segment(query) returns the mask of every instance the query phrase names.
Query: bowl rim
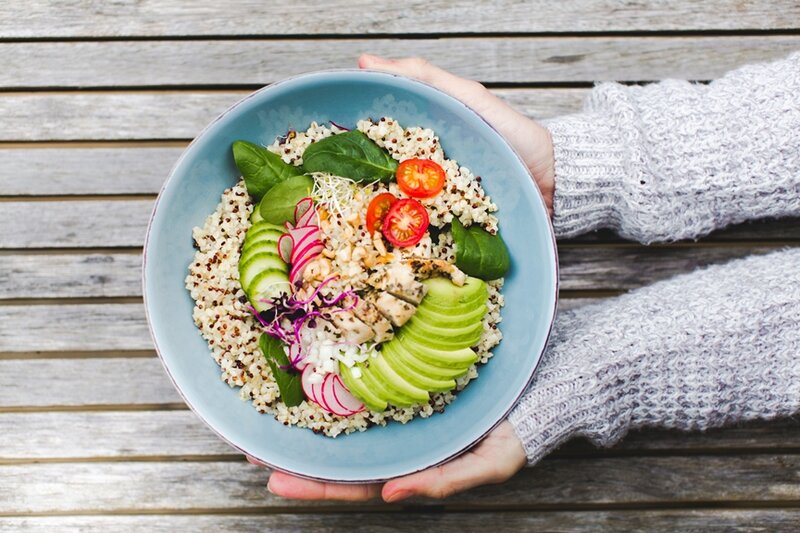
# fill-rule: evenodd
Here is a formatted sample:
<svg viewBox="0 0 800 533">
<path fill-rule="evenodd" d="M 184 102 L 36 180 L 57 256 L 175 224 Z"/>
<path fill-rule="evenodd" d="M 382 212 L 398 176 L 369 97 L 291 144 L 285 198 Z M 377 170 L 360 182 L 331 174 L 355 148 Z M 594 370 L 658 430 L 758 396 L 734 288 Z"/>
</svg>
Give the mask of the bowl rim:
<svg viewBox="0 0 800 533">
<path fill-rule="evenodd" d="M 300 80 L 319 78 L 337 74 L 358 76 L 365 75 L 389 79 L 400 79 L 408 83 L 420 85 L 438 93 L 481 121 L 502 140 L 528 174 L 544 213 L 550 215 L 539 187 L 525 162 L 507 138 L 474 109 L 462 101 L 426 81 L 380 70 L 353 68 L 329 68 L 301 73 L 269 84 L 246 95 L 225 109 L 202 129 L 183 150 L 180 156 L 172 166 L 166 179 L 160 189 L 149 218 L 142 251 L 142 282 L 143 302 L 148 330 L 158 357 L 168 377 L 184 402 L 195 415 L 222 440 L 247 457 L 251 457 L 268 468 L 309 480 L 347 484 L 379 483 L 420 472 L 449 462 L 470 450 L 504 421 L 528 389 L 541 363 L 554 327 L 559 299 L 560 269 L 556 238 L 551 215 L 546 217 L 552 251 L 554 275 L 553 300 L 549 323 L 539 355 L 518 395 L 491 426 L 466 445 L 438 461 L 420 466 L 399 476 L 348 480 L 331 479 L 293 471 L 252 455 L 227 437 L 206 418 L 187 398 L 171 372 L 156 338 L 149 309 L 147 285 L 147 256 L 153 224 L 164 192 L 174 178 L 176 172 L 192 148 L 219 121 L 249 100 L 283 85 Z"/>
</svg>

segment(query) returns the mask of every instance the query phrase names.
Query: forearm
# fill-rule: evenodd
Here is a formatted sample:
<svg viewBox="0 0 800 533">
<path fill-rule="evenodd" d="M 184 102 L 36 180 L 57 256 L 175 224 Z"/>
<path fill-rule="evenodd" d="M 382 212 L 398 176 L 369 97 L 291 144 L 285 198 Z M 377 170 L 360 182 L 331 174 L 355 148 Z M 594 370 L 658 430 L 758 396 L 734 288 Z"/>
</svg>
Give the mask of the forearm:
<svg viewBox="0 0 800 533">
<path fill-rule="evenodd" d="M 525 447 L 529 462 L 535 462 L 569 437 L 582 435 L 601 445 L 611 445 L 633 427 L 654 426 L 683 429 L 704 429 L 732 422 L 792 415 L 800 409 L 800 248 L 736 261 L 665 281 L 618 298 L 559 315 L 551 341 L 533 383 L 509 418 Z"/>
<path fill-rule="evenodd" d="M 638 88 L 609 83 L 594 88 L 583 112 L 545 122 L 552 135 L 555 163 L 554 225 L 558 236 L 571 236 L 597 228 L 610 227 L 629 239 L 647 242 L 694 238 L 730 224 L 756 218 L 800 215 L 800 52 L 783 61 L 741 68 L 708 85 L 671 80 Z"/>
</svg>

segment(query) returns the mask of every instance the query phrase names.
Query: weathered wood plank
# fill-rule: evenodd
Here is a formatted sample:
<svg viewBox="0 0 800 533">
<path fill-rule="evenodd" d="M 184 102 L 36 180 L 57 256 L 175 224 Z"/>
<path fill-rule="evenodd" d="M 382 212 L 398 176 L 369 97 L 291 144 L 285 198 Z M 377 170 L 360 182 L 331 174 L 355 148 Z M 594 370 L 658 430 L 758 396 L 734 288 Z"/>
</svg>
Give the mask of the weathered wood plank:
<svg viewBox="0 0 800 533">
<path fill-rule="evenodd" d="M 768 531 L 777 533 L 795 531 L 800 518 L 798 509 L 741 510 L 731 509 L 700 510 L 570 511 L 547 511 L 520 513 L 498 512 L 469 513 L 459 512 L 438 513 L 413 510 L 402 512 L 402 506 L 388 508 L 386 513 L 340 512 L 333 514 L 284 514 L 162 515 L 0 517 L 0 532 L 15 533 L 22 530 L 31 533 L 110 531 L 120 533 L 193 531 L 200 533 L 248 532 L 259 533 L 265 531 L 304 532 L 351 530 L 355 529 L 379 533 L 396 531 L 398 522 L 408 531 L 456 531 L 460 532 L 511 531 L 560 531 L 581 532 L 614 531 L 619 533 L 652 531 L 689 533 L 693 532 Z"/>
<path fill-rule="evenodd" d="M 459 75 L 494 83 L 569 82 L 658 80 L 663 78 L 710 79 L 744 63 L 778 59 L 800 47 L 800 36 L 788 35 L 750 36 L 676 37 L 608 37 L 562 38 L 544 37 L 460 38 L 397 40 L 392 39 L 360 40 L 261 40 L 62 42 L 15 42 L 0 44 L 0 88 L 111 87 L 256 86 L 308 71 L 336 67 L 354 67 L 357 56 L 364 51 L 391 56 L 416 55 L 427 57 Z"/>
<path fill-rule="evenodd" d="M 62 359 L 16 359 L 0 360 L 0 409 L 27 407 L 67 407 L 184 404 L 182 400 L 170 381 L 157 357 L 121 358 Z"/>
<path fill-rule="evenodd" d="M 771 246 L 738 246 L 737 245 L 705 247 L 666 246 L 650 247 L 623 245 L 610 247 L 562 246 L 559 250 L 559 262 L 560 288 L 564 290 L 629 290 L 672 277 L 677 274 L 690 272 L 705 266 L 727 262 L 733 259 L 755 254 L 763 254 L 778 249 Z"/>
<path fill-rule="evenodd" d="M 116 140 L 191 139 L 224 110 L 246 95 L 250 91 L 199 91 L 183 92 L 164 92 L 19 93 L 0 94 L 0 116 L 4 117 L 0 141 Z M 129 188 L 128 180 L 138 181 L 136 173 L 144 171 L 146 175 L 152 173 L 156 164 L 163 181 L 180 152 L 169 151 L 171 158 L 165 166 L 161 160 L 165 154 L 152 152 L 158 158 L 154 161 L 142 161 L 118 157 L 131 154 L 126 151 L 91 151 L 83 154 L 93 159 L 85 162 L 69 152 L 71 158 L 61 161 L 62 152 L 42 151 L 1 150 L 0 162 L 11 164 L 11 170 L 0 178 L 0 195 L 6 189 L 22 191 L 15 194 L 37 194 L 22 187 L 25 175 L 35 175 L 37 181 L 58 180 L 45 194 L 63 194 L 56 187 L 79 188 L 86 191 L 88 183 L 82 183 L 83 175 L 95 176 L 101 168 L 87 168 L 91 163 L 111 172 L 102 182 L 120 181 Z M 494 91 L 528 115 L 543 118 L 579 111 L 588 89 L 505 89 Z"/>
<path fill-rule="evenodd" d="M 707 236 L 702 238 L 702 242 L 721 242 L 752 241 L 756 242 L 777 241 L 795 241 L 800 240 L 800 218 L 785 218 L 781 219 L 764 219 L 747 222 L 714 232 Z M 571 238 L 573 239 L 558 241 L 563 244 L 608 243 L 629 242 L 622 239 L 610 230 L 600 230 Z"/>
<path fill-rule="evenodd" d="M 67 297 L 73 298 L 96 297 L 122 297 L 142 295 L 141 278 L 141 263 L 142 259 L 140 254 L 91 254 L 87 255 L 69 254 L 38 254 L 0 255 L 0 271 L 3 275 L 0 279 L 0 299 Z"/>
<path fill-rule="evenodd" d="M 152 200 L 103 200 L 98 201 L 50 202 L 0 202 L 0 216 L 4 221 L 4 230 L 0 238 L 0 248 L 97 247 L 114 247 L 143 246 L 145 233 L 154 204 Z"/>
<path fill-rule="evenodd" d="M 55 11 L 47 0 L 36 0 L 27 2 L 5 2 L 0 7 L 0 38 L 78 37 L 294 35 L 438 33 L 579 32 L 679 30 L 789 29 L 797 26 L 800 11 L 796 2 L 785 0 L 769 2 L 718 0 L 700 3 L 689 0 L 670 2 L 626 3 L 609 0 L 574 0 L 559 2 L 558 6 L 544 0 L 529 2 L 502 0 L 489 3 L 476 1 L 417 0 L 401 3 L 338 0 L 326 3 L 323 18 L 309 20 L 308 13 L 318 11 L 319 5 L 312 0 L 293 1 L 291 10 L 277 0 L 236 0 L 221 4 L 212 0 L 195 1 L 188 5 L 180 0 L 162 0 L 155 2 L 117 2 L 112 9 L 100 0 L 65 4 Z"/>
<path fill-rule="evenodd" d="M 141 401 L 141 393 L 132 391 L 133 385 L 151 377 L 158 386 L 145 386 L 153 396 L 144 400 L 150 403 L 180 401 L 176 393 L 160 384 L 171 386 L 162 370 L 156 372 L 146 369 L 140 379 L 132 375 L 118 381 L 119 391 L 115 395 L 105 384 L 103 394 L 97 393 L 91 399 L 77 391 L 66 399 L 64 405 L 73 406 L 78 401 L 96 402 L 112 410 L 6 413 L 0 413 L 0 433 L 3 437 L 3 445 L 0 449 L 0 461 L 84 459 L 167 458 L 235 456 L 239 453 L 221 440 L 193 412 L 186 410 L 113 411 L 115 404 L 127 408 L 126 400 Z M 781 453 L 799 450 L 800 422 L 787 420 L 773 423 L 753 423 L 738 427 L 713 430 L 705 433 L 648 430 L 633 432 L 614 448 L 600 450 L 582 440 L 571 441 L 555 452 L 552 457 L 621 456 L 662 454 L 686 454 L 745 453 L 751 451 Z M 50 380 L 47 385 L 55 395 L 64 395 L 64 387 Z M 84 388 L 97 385 L 96 373 L 86 377 Z M 264 414 L 264 423 L 270 423 L 271 417 Z M 22 387 L 18 385 L 12 389 L 18 392 Z"/>
<path fill-rule="evenodd" d="M 733 245 L 723 247 L 703 247 L 683 246 L 649 247 L 629 245 L 607 246 L 561 246 L 559 251 L 560 281 L 562 290 L 626 290 L 638 287 L 704 266 L 723 262 L 743 256 L 776 250 L 775 246 Z M 39 298 L 113 297 L 137 297 L 142 295 L 141 278 L 141 255 L 120 253 L 100 254 L 37 254 L 0 255 L 0 271 L 6 274 L 0 281 L 0 299 Z"/>
<path fill-rule="evenodd" d="M 129 350 L 152 350 L 153 346 L 146 322 L 142 304 L 65 305 L 12 305 L 0 306 L 0 353 L 26 352 Z"/>
<path fill-rule="evenodd" d="M 800 497 L 800 457 L 793 455 L 592 458 L 590 459 L 547 459 L 535 467 L 525 469 L 506 484 L 479 488 L 453 497 L 445 504 L 456 509 L 466 505 L 472 510 L 502 507 L 552 509 L 566 505 L 575 508 L 602 505 L 656 505 L 698 502 L 762 502 L 794 504 Z M 243 461 L 207 462 L 172 462 L 53 463 L 0 466 L 0 513 L 10 514 L 59 512 L 72 513 L 149 510 L 232 510 L 315 507 L 341 508 L 340 504 L 287 501 L 272 495 L 266 489 L 267 472 Z M 372 503 L 370 507 L 382 508 L 384 504 Z M 432 502 L 418 501 L 424 507 Z"/>
<path fill-rule="evenodd" d="M 38 148 L 34 145 L 24 148 L 0 149 L 0 196 L 131 194 L 157 194 L 173 166 L 184 149 L 178 147 L 66 148 Z M 93 116 L 92 124 L 104 122 L 108 115 L 99 116 L 89 108 L 83 119 L 79 120 L 71 109 L 66 115 L 59 115 L 45 128 L 40 129 L 36 124 L 43 124 L 45 114 L 54 112 L 49 101 L 37 106 L 37 98 L 31 98 L 26 112 L 21 112 L 5 120 L 9 100 L 16 97 L 0 96 L 0 115 L 4 116 L 4 134 L 7 139 L 13 137 L 19 140 L 31 137 L 31 132 L 56 131 L 69 127 L 72 122 L 86 122 L 85 116 Z M 105 126 L 124 128 L 134 117 L 149 114 L 151 108 L 145 107 L 125 119 Z M 9 129 L 23 128 L 22 122 L 27 122 L 27 134 L 8 135 Z M 162 127 L 169 123 L 168 115 L 164 114 Z M 102 100 L 102 96 L 95 96 L 94 101 Z M 65 94 L 57 98 L 70 99 Z M 49 96 L 41 96 L 46 101 Z"/>
</svg>

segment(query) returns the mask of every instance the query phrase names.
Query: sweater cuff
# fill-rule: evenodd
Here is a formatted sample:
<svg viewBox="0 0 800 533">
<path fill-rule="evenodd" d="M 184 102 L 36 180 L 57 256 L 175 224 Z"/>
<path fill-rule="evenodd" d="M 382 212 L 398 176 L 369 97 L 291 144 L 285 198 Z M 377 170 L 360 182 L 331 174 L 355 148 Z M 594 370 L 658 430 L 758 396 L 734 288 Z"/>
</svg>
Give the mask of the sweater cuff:
<svg viewBox="0 0 800 533">
<path fill-rule="evenodd" d="M 552 119 L 544 124 L 550 131 L 553 143 L 555 176 L 555 189 L 553 203 L 553 225 L 557 237 L 570 237 L 589 231 L 604 227 L 617 228 L 618 208 L 623 199 L 622 194 L 623 179 L 626 175 L 626 162 L 630 161 L 629 144 L 622 136 L 612 117 L 595 113 L 582 113 Z"/>
<path fill-rule="evenodd" d="M 591 434 L 593 429 L 604 416 L 602 405 L 598 404 L 597 381 L 578 369 L 567 366 L 551 370 L 543 369 L 537 375 L 527 392 L 510 413 L 508 418 L 523 446 L 529 464 L 534 464 L 561 444 L 573 436 Z"/>
</svg>

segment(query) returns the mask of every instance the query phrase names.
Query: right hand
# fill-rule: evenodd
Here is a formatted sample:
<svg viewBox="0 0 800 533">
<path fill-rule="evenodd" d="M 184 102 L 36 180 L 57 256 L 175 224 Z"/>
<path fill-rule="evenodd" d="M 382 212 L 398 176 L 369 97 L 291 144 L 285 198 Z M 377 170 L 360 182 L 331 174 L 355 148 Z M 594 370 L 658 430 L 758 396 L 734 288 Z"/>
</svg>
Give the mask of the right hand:
<svg viewBox="0 0 800 533">
<path fill-rule="evenodd" d="M 480 83 L 462 78 L 441 69 L 420 58 L 409 58 L 393 60 L 365 54 L 358 59 L 358 68 L 379 70 L 402 75 L 423 81 L 462 101 L 483 117 L 487 122 L 503 135 L 519 154 L 529 169 L 543 197 L 549 213 L 552 217 L 554 182 L 554 162 L 552 140 L 549 131 L 534 121 L 513 109 L 505 102 L 491 93 Z"/>
</svg>

